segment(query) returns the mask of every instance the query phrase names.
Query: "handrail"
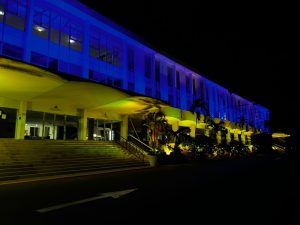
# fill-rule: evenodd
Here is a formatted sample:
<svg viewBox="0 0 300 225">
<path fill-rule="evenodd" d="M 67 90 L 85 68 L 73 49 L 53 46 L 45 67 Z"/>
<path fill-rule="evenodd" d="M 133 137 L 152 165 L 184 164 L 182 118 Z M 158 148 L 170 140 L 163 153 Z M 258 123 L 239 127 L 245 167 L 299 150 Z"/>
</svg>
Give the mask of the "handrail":
<svg viewBox="0 0 300 225">
<path fill-rule="evenodd" d="M 128 136 L 132 138 L 136 141 L 141 144 L 147 148 L 147 151 L 151 150 L 150 151 L 150 152 L 154 152 L 153 148 L 143 142 L 135 137 L 129 134 Z"/>
<path fill-rule="evenodd" d="M 135 156 L 137 158 L 143 161 L 145 161 L 145 156 L 146 152 L 138 146 L 133 143 L 129 142 L 128 140 L 121 136 L 120 135 L 120 140 L 114 140 L 118 143 L 131 154 Z"/>
</svg>

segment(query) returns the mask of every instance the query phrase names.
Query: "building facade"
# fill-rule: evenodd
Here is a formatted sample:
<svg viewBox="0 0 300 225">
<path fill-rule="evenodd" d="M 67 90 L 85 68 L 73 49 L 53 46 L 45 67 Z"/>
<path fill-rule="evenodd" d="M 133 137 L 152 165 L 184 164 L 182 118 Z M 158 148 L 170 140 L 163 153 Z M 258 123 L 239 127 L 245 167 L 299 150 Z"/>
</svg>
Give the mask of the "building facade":
<svg viewBox="0 0 300 225">
<path fill-rule="evenodd" d="M 53 139 L 68 139 L 77 138 L 83 140 L 88 138 L 112 140 L 118 135 L 126 136 L 130 128 L 129 118 L 145 109 L 157 99 L 169 103 L 162 108 L 174 130 L 181 126 L 187 126 L 191 128 L 191 135 L 195 136 L 198 129 L 208 133 L 203 115 L 197 122 L 196 115 L 190 112 L 190 108 L 196 98 L 207 102 L 208 109 L 207 116 L 216 120 L 225 121 L 225 125 L 228 130 L 227 141 L 234 139 L 244 142 L 255 131 L 267 131 L 266 123 L 269 119 L 269 112 L 267 108 L 249 101 L 237 95 L 145 45 L 130 33 L 82 4 L 74 0 L 0 0 L 0 138 L 6 137 L 19 139 L 37 137 Z M 237 125 L 243 119 L 243 127 Z"/>
</svg>

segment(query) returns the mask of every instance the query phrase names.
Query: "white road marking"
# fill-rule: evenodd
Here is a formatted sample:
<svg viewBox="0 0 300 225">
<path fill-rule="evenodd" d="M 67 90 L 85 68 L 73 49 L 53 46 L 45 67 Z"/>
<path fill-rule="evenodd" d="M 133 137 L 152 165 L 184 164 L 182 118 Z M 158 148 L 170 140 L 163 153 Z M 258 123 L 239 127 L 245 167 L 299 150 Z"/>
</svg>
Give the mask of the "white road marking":
<svg viewBox="0 0 300 225">
<path fill-rule="evenodd" d="M 135 189 L 130 189 L 119 191 L 112 192 L 100 193 L 100 196 L 96 196 L 84 199 L 66 203 L 49 207 L 36 210 L 37 212 L 42 213 L 47 213 L 47 212 L 55 210 L 64 208 L 75 205 L 82 204 L 88 202 L 97 200 L 105 198 L 111 197 L 115 199 L 132 192 L 137 190 L 137 188 L 133 188 Z"/>
</svg>

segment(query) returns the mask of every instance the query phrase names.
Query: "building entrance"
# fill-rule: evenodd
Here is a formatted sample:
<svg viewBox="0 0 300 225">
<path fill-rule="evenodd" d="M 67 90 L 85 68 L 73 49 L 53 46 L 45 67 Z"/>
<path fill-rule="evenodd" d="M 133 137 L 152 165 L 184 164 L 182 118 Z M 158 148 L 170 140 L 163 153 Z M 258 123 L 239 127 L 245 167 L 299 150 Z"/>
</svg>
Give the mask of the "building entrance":
<svg viewBox="0 0 300 225">
<path fill-rule="evenodd" d="M 110 120 L 99 120 L 91 118 L 88 118 L 88 139 L 91 140 L 109 141 L 118 140 L 120 137 L 120 128 L 121 124 L 120 121 Z"/>
<path fill-rule="evenodd" d="M 76 116 L 64 115 L 49 113 L 33 111 L 27 111 L 25 129 L 25 139 L 41 139 L 64 140 L 68 140 L 77 139 L 79 117 Z"/>
<path fill-rule="evenodd" d="M 16 109 L 6 108 L 1 108 L 0 106 L 0 138 L 14 138 L 15 136 L 15 135 L 16 115 L 17 111 Z"/>
</svg>

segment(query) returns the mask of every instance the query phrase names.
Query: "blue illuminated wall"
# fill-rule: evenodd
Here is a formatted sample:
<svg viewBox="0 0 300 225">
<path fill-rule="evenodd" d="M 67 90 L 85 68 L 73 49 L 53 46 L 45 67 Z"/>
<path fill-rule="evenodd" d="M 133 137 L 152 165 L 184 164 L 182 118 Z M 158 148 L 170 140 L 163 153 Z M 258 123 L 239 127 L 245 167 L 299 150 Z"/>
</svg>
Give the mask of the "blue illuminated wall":
<svg viewBox="0 0 300 225">
<path fill-rule="evenodd" d="M 242 118 L 249 124 L 259 129 L 266 130 L 264 122 L 269 120 L 269 111 L 262 106 L 255 104 L 235 94 L 168 58 L 156 51 L 148 47 L 127 31 L 76 1 L 72 0 L 0 0 L 0 54 L 4 56 L 19 60 L 49 69 L 92 80 L 101 83 L 152 97 L 161 99 L 169 102 L 171 106 L 188 111 L 194 99 L 201 98 L 208 101 L 209 116 L 229 120 L 233 122 L 239 122 Z"/>
</svg>

